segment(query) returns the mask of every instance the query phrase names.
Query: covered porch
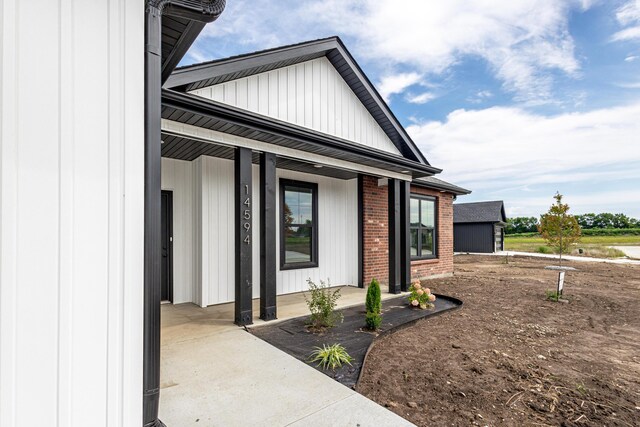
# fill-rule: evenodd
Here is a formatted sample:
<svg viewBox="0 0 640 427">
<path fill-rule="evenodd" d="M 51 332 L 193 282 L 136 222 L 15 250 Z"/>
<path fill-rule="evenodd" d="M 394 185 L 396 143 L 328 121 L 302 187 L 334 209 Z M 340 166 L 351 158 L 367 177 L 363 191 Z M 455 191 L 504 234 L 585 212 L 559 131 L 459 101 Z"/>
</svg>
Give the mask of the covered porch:
<svg viewBox="0 0 640 427">
<path fill-rule="evenodd" d="M 293 125 L 278 123 L 278 130 L 255 125 L 259 117 L 251 117 L 252 125 L 236 123 L 250 113 L 225 109 L 223 113 L 239 115 L 233 120 L 222 115 L 214 101 L 203 102 L 195 96 L 165 92 L 163 99 L 162 144 L 162 189 L 181 193 L 173 196 L 174 218 L 181 215 L 184 221 L 174 229 L 168 245 L 175 256 L 173 271 L 174 283 L 173 302 L 193 302 L 201 307 L 233 301 L 233 321 L 239 325 L 249 325 L 257 318 L 269 321 L 280 317 L 277 296 L 306 290 L 307 277 L 315 281 L 330 279 L 333 285 L 345 285 L 362 288 L 375 276 L 392 295 L 407 289 L 410 280 L 409 213 L 410 183 L 414 174 L 424 174 L 426 167 L 397 156 L 367 148 L 353 147 L 348 151 L 340 140 L 326 141 L 327 136 L 308 132 Z M 374 225 L 386 233 L 375 263 L 384 265 L 384 277 L 366 273 L 365 247 L 372 244 L 366 240 L 366 227 L 373 227 L 364 219 L 368 210 L 366 194 L 371 185 L 385 188 L 383 213 L 376 211 L 371 215 L 384 220 Z M 313 220 L 300 212 L 300 224 L 288 224 L 285 181 L 294 187 L 305 186 L 317 192 L 318 206 L 313 206 Z M 282 235 L 288 230 L 298 231 L 311 224 L 309 236 L 301 235 L 310 247 L 301 250 Z M 304 261 L 292 267 L 288 260 Z"/>
</svg>

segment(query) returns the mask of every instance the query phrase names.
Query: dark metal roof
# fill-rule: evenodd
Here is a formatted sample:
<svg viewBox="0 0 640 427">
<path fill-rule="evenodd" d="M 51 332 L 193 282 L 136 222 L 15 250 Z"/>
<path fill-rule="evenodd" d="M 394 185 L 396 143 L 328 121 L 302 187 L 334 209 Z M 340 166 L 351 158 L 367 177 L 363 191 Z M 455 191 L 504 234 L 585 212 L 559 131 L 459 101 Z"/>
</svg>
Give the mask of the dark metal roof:
<svg viewBox="0 0 640 427">
<path fill-rule="evenodd" d="M 388 136 L 404 157 L 423 164 L 430 165 L 410 137 L 338 37 L 331 37 L 322 39 L 207 62 L 178 68 L 174 71 L 163 87 L 184 91 L 188 91 L 241 78 L 325 56 L 331 63 Z"/>
<path fill-rule="evenodd" d="M 318 132 L 314 130 L 265 116 L 246 110 L 196 96 L 165 89 L 162 92 L 162 118 L 216 131 L 322 155 L 395 172 L 410 174 L 414 177 L 421 177 L 441 172 L 440 169 L 397 155 Z"/>
<path fill-rule="evenodd" d="M 454 204 L 454 223 L 493 223 L 506 222 L 506 218 L 503 201 L 489 201 L 485 202 L 479 202 Z"/>
<path fill-rule="evenodd" d="M 422 187 L 444 191 L 457 195 L 463 195 L 470 194 L 471 191 L 431 176 L 426 177 L 418 178 L 412 181 L 412 184 Z"/>
<path fill-rule="evenodd" d="M 163 133 L 162 136 L 162 157 L 190 161 L 194 160 L 203 155 L 207 156 L 233 160 L 236 151 L 233 147 L 216 144 L 184 137 Z M 312 163 L 302 161 L 279 156 L 276 156 L 276 168 L 284 169 L 347 180 L 357 178 L 357 173 L 355 172 L 327 166 L 317 167 Z M 260 155 L 259 153 L 253 151 L 253 163 L 258 165 Z"/>
</svg>

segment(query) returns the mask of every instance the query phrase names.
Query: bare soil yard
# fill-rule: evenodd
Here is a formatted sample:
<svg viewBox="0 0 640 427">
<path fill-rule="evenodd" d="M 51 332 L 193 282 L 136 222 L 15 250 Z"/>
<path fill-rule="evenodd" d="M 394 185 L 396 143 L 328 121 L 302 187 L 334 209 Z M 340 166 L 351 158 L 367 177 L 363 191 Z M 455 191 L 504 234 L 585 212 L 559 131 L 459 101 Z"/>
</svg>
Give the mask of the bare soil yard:
<svg viewBox="0 0 640 427">
<path fill-rule="evenodd" d="M 597 426 L 640 426 L 640 266 L 587 263 L 567 263 L 579 270 L 567 272 L 564 294 L 570 303 L 556 303 L 545 300 L 545 290 L 554 290 L 558 272 L 543 269 L 551 260 L 515 257 L 507 263 L 500 257 L 456 256 L 454 277 L 426 282 L 432 291 L 457 297 L 465 301 L 462 309 L 424 320 L 377 341 L 370 352 L 356 390 L 418 425 Z"/>
</svg>

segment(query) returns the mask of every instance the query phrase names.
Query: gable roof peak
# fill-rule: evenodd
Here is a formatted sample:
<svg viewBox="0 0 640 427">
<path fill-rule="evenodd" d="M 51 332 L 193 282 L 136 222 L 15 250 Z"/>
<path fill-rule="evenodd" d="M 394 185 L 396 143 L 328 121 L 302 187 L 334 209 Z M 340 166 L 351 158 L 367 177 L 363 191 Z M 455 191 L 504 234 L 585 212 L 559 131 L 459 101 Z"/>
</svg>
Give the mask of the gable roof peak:
<svg viewBox="0 0 640 427">
<path fill-rule="evenodd" d="M 164 85 L 165 88 L 186 92 L 265 72 L 322 57 L 326 57 L 335 69 L 404 157 L 429 166 L 429 163 L 359 66 L 338 36 L 333 36 L 325 38 L 289 45 L 181 67 L 175 70 Z"/>
</svg>

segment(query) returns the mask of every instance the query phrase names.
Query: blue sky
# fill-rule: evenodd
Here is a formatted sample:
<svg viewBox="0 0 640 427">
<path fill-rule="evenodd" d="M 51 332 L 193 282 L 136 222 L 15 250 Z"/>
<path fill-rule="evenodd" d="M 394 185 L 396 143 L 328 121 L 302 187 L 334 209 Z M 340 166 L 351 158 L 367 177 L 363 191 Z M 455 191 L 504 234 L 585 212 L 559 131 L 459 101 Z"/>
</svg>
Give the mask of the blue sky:
<svg viewBox="0 0 640 427">
<path fill-rule="evenodd" d="M 473 194 L 459 198 L 460 202 L 504 199 L 509 216 L 537 216 L 547 210 L 556 191 L 562 192 L 575 213 L 598 212 L 620 212 L 640 218 L 640 0 L 488 0 L 435 2 L 416 0 L 228 0 L 227 9 L 219 20 L 207 26 L 185 58 L 184 65 L 338 34 L 433 166 L 444 168 L 441 178 L 473 190 Z"/>
</svg>

